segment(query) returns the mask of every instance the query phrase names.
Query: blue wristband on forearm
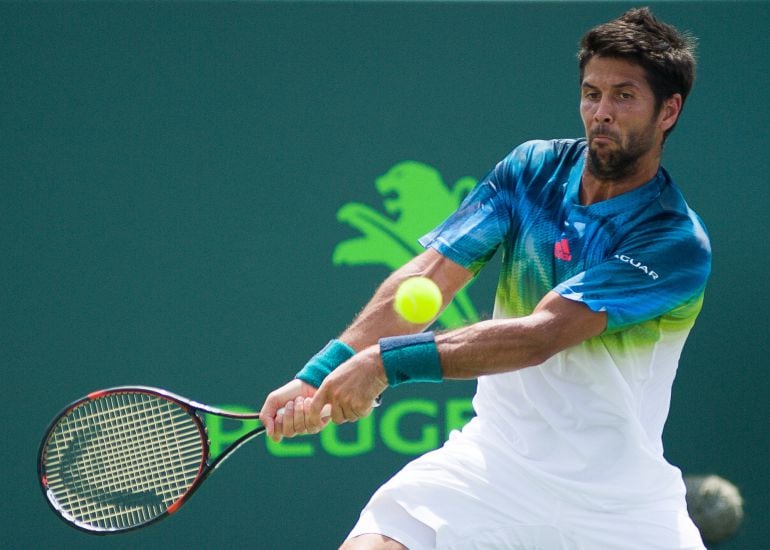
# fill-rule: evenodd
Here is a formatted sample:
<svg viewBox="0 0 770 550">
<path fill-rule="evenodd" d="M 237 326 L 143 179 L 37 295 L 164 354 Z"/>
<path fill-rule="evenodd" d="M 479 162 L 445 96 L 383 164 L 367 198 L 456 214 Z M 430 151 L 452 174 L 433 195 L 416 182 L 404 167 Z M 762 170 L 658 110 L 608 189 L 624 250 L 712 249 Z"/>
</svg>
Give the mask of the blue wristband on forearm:
<svg viewBox="0 0 770 550">
<path fill-rule="evenodd" d="M 332 339 L 326 346 L 310 359 L 304 367 L 296 374 L 295 378 L 299 379 L 317 388 L 321 385 L 324 379 L 336 368 L 355 355 L 355 351 L 345 343 L 338 339 Z"/>
<path fill-rule="evenodd" d="M 440 360 L 433 331 L 416 334 L 379 339 L 380 353 L 389 386 L 394 387 L 403 383 L 422 382 L 442 382 L 443 376 Z"/>
</svg>

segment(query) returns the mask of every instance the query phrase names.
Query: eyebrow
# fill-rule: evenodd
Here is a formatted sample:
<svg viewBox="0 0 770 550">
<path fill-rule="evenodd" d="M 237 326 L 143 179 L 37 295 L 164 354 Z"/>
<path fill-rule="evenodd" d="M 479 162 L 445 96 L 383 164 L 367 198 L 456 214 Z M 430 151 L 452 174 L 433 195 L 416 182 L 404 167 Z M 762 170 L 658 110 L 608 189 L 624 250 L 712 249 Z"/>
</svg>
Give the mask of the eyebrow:
<svg viewBox="0 0 770 550">
<path fill-rule="evenodd" d="M 615 85 L 610 86 L 615 89 L 626 88 L 630 87 L 639 89 L 640 87 L 638 84 L 632 81 L 623 81 Z M 598 90 L 599 87 L 587 82 L 583 81 L 581 84 L 581 88 L 588 88 Z"/>
</svg>

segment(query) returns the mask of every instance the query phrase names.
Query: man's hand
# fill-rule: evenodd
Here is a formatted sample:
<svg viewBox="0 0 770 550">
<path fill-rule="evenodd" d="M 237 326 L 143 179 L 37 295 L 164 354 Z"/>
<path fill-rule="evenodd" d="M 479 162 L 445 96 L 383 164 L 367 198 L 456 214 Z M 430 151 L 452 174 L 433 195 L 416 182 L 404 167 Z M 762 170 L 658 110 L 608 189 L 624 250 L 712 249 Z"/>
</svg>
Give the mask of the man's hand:
<svg viewBox="0 0 770 550">
<path fill-rule="evenodd" d="M 323 417 L 327 414 L 324 408 L 328 403 L 331 407 L 331 419 L 337 424 L 355 421 L 370 414 L 377 397 L 388 387 L 387 380 L 379 353 L 379 347 L 375 345 L 365 349 L 343 364 L 327 377 L 315 393 L 309 403 L 304 403 L 304 425 L 310 433 L 317 433 L 326 423 Z"/>
<path fill-rule="evenodd" d="M 305 406 L 310 404 L 310 399 L 316 391 L 314 387 L 298 379 L 295 379 L 270 393 L 260 411 L 260 421 L 265 426 L 267 435 L 278 443 L 283 437 L 291 437 L 300 433 L 309 433 L 304 424 Z M 280 408 L 284 409 L 283 413 L 279 413 Z"/>
</svg>

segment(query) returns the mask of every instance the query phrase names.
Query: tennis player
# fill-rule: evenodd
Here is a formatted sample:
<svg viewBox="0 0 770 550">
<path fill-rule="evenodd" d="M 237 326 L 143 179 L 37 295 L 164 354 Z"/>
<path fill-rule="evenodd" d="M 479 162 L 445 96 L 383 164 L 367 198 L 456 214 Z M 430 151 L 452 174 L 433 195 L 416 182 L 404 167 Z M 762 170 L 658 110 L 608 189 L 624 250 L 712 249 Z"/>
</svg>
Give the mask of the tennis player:
<svg viewBox="0 0 770 550">
<path fill-rule="evenodd" d="M 474 418 L 440 448 L 412 461 L 374 493 L 342 548 L 473 549 L 703 549 L 699 532 L 688 516 L 681 472 L 663 457 L 662 433 L 680 353 L 701 306 L 710 267 L 710 247 L 705 228 L 660 162 L 664 142 L 677 122 L 695 77 L 694 41 L 654 17 L 648 9 L 636 9 L 585 34 L 579 51 L 580 109 L 586 138 L 527 142 L 514 149 L 474 189 L 454 214 L 420 241 L 427 250 L 387 278 L 349 328 L 311 359 L 292 381 L 268 395 L 261 417 L 273 439 L 321 430 L 321 407 L 331 403 L 334 423 L 354 421 L 370 413 L 373 400 L 387 388 L 410 382 L 436 382 L 446 379 L 478 379 Z M 503 253 L 493 319 L 435 335 L 398 318 L 392 308 L 394 291 L 407 276 L 422 275 L 434 279 L 448 300 L 473 278 L 499 247 Z"/>
</svg>

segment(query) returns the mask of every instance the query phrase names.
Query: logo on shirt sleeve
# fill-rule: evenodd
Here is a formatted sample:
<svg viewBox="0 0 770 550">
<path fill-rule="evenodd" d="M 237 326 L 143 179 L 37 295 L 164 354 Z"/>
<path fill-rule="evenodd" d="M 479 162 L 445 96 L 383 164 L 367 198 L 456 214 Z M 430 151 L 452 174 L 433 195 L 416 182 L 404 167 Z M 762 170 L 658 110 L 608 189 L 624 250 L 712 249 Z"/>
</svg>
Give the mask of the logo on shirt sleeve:
<svg viewBox="0 0 770 550">
<path fill-rule="evenodd" d="M 659 276 L 656 272 L 641 262 L 634 259 L 626 255 L 619 254 L 621 255 L 616 254 L 614 257 L 622 262 L 627 263 L 632 266 L 642 271 L 654 280 L 658 280 Z"/>
</svg>

